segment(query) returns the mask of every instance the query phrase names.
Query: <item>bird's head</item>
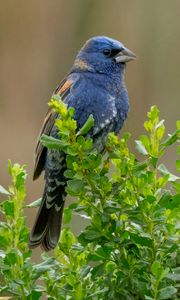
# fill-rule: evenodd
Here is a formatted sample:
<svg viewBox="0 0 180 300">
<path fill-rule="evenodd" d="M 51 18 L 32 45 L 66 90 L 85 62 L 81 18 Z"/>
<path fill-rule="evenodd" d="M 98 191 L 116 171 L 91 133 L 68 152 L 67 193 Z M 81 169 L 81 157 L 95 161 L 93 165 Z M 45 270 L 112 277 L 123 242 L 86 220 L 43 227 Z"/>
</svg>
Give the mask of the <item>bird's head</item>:
<svg viewBox="0 0 180 300">
<path fill-rule="evenodd" d="M 115 73 L 119 73 L 120 69 L 124 69 L 125 65 L 128 61 L 134 60 L 136 58 L 135 54 L 128 49 L 120 42 L 116 40 L 103 36 L 97 36 L 89 39 L 81 49 L 78 54 L 75 61 L 74 68 L 82 71 L 86 71 L 102 73 L 110 74 Z"/>
</svg>

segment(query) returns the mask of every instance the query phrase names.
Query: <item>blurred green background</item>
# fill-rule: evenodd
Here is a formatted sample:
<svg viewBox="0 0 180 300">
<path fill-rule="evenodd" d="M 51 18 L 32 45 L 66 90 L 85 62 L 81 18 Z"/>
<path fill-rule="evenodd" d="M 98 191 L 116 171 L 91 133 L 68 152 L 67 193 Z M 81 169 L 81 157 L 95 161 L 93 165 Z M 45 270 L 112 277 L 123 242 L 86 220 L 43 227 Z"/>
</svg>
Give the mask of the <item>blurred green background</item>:
<svg viewBox="0 0 180 300">
<path fill-rule="evenodd" d="M 0 184 L 5 186 L 10 182 L 7 173 L 7 159 L 27 165 L 29 175 L 27 182 L 27 201 L 33 201 L 41 196 L 43 188 L 43 178 L 33 183 L 32 179 L 33 165 L 33 156 L 37 138 L 47 107 L 47 103 L 54 89 L 71 67 L 76 53 L 87 39 L 95 35 L 106 35 L 119 40 L 137 54 L 137 61 L 128 64 L 126 72 L 126 81 L 129 93 L 131 110 L 127 121 L 124 130 L 132 132 L 132 138 L 136 139 L 143 130 L 143 124 L 147 112 L 152 104 L 156 104 L 160 109 L 162 118 L 166 120 L 167 131 L 170 132 L 175 129 L 175 121 L 179 118 L 180 106 L 180 0 L 170 0 L 128 0 L 124 1 L 116 0 L 111 1 L 103 0 L 37 0 L 26 1 L 18 0 L 8 0 L 0 2 L 0 132 L 1 145 L 0 160 Z M 172 149 L 166 159 L 167 166 L 172 169 L 175 153 Z M 28 215 L 28 225 L 32 224 L 34 216 Z"/>
</svg>

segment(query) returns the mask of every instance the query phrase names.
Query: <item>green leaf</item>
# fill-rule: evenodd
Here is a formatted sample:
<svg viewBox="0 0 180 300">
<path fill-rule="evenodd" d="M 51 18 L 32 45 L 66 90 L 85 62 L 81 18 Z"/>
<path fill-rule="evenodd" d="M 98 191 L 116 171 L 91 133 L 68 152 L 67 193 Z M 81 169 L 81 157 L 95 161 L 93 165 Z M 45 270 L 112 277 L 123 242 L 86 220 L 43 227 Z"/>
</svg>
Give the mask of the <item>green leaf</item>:
<svg viewBox="0 0 180 300">
<path fill-rule="evenodd" d="M 148 195 L 146 198 L 147 201 L 152 204 L 153 203 L 156 201 L 156 197 L 152 195 Z"/>
<path fill-rule="evenodd" d="M 178 176 L 172 174 L 172 173 L 168 171 L 166 167 L 165 168 L 164 164 L 160 164 L 158 167 L 158 169 L 162 175 L 169 175 L 169 177 L 168 181 L 173 181 L 171 182 L 179 180 L 180 178 L 180 177 L 176 177 Z"/>
<path fill-rule="evenodd" d="M 94 267 L 93 266 L 91 270 L 92 278 L 97 278 L 97 276 L 100 276 L 104 274 L 104 266 L 105 268 L 104 261 L 101 265 L 101 263 L 97 265 Z"/>
<path fill-rule="evenodd" d="M 180 267 L 176 267 L 178 268 L 174 268 L 170 271 L 172 272 L 168 274 L 167 277 L 168 278 L 174 281 L 178 281 L 179 283 L 180 279 Z"/>
<path fill-rule="evenodd" d="M 135 243 L 140 245 L 143 246 L 150 248 L 152 247 L 153 241 L 149 238 L 142 236 L 138 235 L 140 234 L 130 233 L 130 236 L 131 238 Z"/>
<path fill-rule="evenodd" d="M 170 207 L 172 209 L 176 208 L 180 206 L 180 193 L 178 194 L 177 194 L 172 197 L 172 201 Z"/>
<path fill-rule="evenodd" d="M 60 95 L 58 94 L 53 94 L 52 97 L 52 99 L 58 101 L 56 102 L 61 101 L 62 101 Z"/>
<path fill-rule="evenodd" d="M 10 195 L 9 191 L 7 191 L 4 187 L 0 185 L 0 192 L 1 194 Z"/>
<path fill-rule="evenodd" d="M 63 223 L 65 224 L 69 224 L 71 222 L 72 214 L 72 210 L 68 208 L 65 208 L 63 214 Z"/>
<path fill-rule="evenodd" d="M 88 216 L 84 214 L 75 214 L 86 220 L 91 220 L 91 217 Z"/>
<path fill-rule="evenodd" d="M 68 143 L 65 142 L 50 136 L 45 135 L 43 134 L 40 139 L 40 140 L 43 145 L 44 146 L 50 149 L 65 150 L 67 148 L 68 144 Z"/>
<path fill-rule="evenodd" d="M 17 253 L 16 253 L 14 249 L 12 252 L 6 254 L 6 256 L 4 260 L 5 264 L 10 265 L 8 266 L 15 265 L 17 263 L 18 257 Z"/>
<path fill-rule="evenodd" d="M 78 203 L 76 202 L 74 202 L 68 206 L 70 207 L 68 208 L 72 209 L 76 209 L 78 207 Z"/>
<path fill-rule="evenodd" d="M 31 294 L 27 296 L 27 300 L 33 300 L 31 299 L 36 300 L 40 299 L 41 295 L 42 297 L 42 292 L 41 291 L 33 290 Z"/>
<path fill-rule="evenodd" d="M 110 258 L 110 253 L 111 255 L 112 249 L 110 248 L 108 248 L 104 246 L 102 247 L 98 246 L 94 253 L 91 254 L 90 259 L 94 260 L 92 261 L 106 260 Z"/>
<path fill-rule="evenodd" d="M 71 178 L 72 179 L 73 178 L 75 174 L 74 171 L 67 169 L 66 171 L 65 169 L 64 176 L 67 178 Z"/>
<path fill-rule="evenodd" d="M 69 107 L 68 110 L 68 116 L 72 119 L 74 115 L 75 111 L 76 110 L 72 107 Z"/>
<path fill-rule="evenodd" d="M 85 239 L 93 241 L 91 240 L 95 240 L 102 236 L 102 233 L 94 230 L 93 229 L 89 229 L 85 231 L 84 230 L 84 235 Z"/>
<path fill-rule="evenodd" d="M 19 190 L 19 191 L 24 189 L 24 184 L 26 176 L 25 172 L 22 170 L 23 171 L 19 170 L 18 174 L 16 174 L 16 181 L 15 185 L 17 190 Z"/>
<path fill-rule="evenodd" d="M 62 101 L 60 96 L 56 94 L 54 95 L 53 95 L 49 103 L 48 102 L 49 107 L 53 108 L 54 111 L 58 114 L 64 119 L 68 118 L 67 117 L 68 111 L 66 104 Z"/>
<path fill-rule="evenodd" d="M 151 162 L 154 168 L 156 168 L 158 160 L 158 157 L 152 156 L 151 157 Z"/>
<path fill-rule="evenodd" d="M 144 128 L 145 128 L 147 132 L 151 132 L 153 128 L 153 125 L 151 121 L 145 121 L 144 124 Z"/>
<path fill-rule="evenodd" d="M 88 138 L 87 140 L 86 138 L 84 145 L 83 143 L 83 148 L 85 151 L 88 150 L 92 149 L 93 145 L 93 143 L 92 139 Z"/>
<path fill-rule="evenodd" d="M 53 258 L 47 258 L 46 261 L 43 262 L 35 265 L 34 264 L 32 273 L 33 277 L 33 280 L 37 279 L 43 274 L 49 270 L 51 266 L 52 267 L 55 263 L 55 259 Z"/>
<path fill-rule="evenodd" d="M 164 129 L 164 120 L 160 120 L 162 121 L 158 122 L 158 124 L 156 124 L 155 129 L 162 128 Z"/>
<path fill-rule="evenodd" d="M 160 141 L 161 141 L 163 137 L 165 132 L 165 128 L 164 125 L 162 125 L 159 127 L 157 127 L 160 123 L 156 126 L 157 130 L 156 134 L 159 142 Z M 163 119 L 162 121 L 164 121 Z"/>
<path fill-rule="evenodd" d="M 176 168 L 179 173 L 180 171 L 180 160 L 176 160 Z"/>
<path fill-rule="evenodd" d="M 13 172 L 12 168 L 13 168 L 11 160 L 9 158 L 8 163 L 8 172 L 11 177 L 13 176 Z"/>
<path fill-rule="evenodd" d="M 7 246 L 8 244 L 8 237 L 6 237 L 4 236 L 6 232 L 1 232 L 0 232 L 0 246 L 1 249 L 4 249 L 5 245 Z M 4 234 L 2 235 L 1 236 L 2 233 Z M 2 226 L 1 223 L 0 225 Z"/>
<path fill-rule="evenodd" d="M 172 135 L 168 135 L 170 136 L 161 144 L 166 147 L 171 145 L 175 143 L 178 139 L 179 138 L 180 130 L 176 130 Z"/>
<path fill-rule="evenodd" d="M 3 204 L 3 206 L 6 216 L 13 217 L 14 217 L 14 210 L 15 212 L 14 202 L 9 200 L 10 201 L 5 201 Z"/>
<path fill-rule="evenodd" d="M 139 162 L 135 164 L 134 167 L 134 171 L 137 172 L 142 171 L 146 169 L 147 169 L 148 165 L 146 162 Z"/>
<path fill-rule="evenodd" d="M 31 208 L 35 208 L 40 207 L 42 200 L 42 198 L 40 198 L 36 200 L 27 205 L 26 206 L 26 207 Z"/>
<path fill-rule="evenodd" d="M 159 280 L 159 281 L 167 275 L 169 271 L 169 269 L 165 269 L 162 267 L 160 262 L 158 261 L 154 261 L 151 267 L 152 274 L 153 274 L 155 278 Z"/>
<path fill-rule="evenodd" d="M 91 268 L 91 267 L 86 265 L 83 267 L 82 267 L 80 275 L 82 279 L 86 277 L 86 275 L 87 277 L 90 272 Z"/>
<path fill-rule="evenodd" d="M 178 182 L 172 182 L 173 186 L 178 194 L 179 192 L 180 194 L 180 183 Z"/>
<path fill-rule="evenodd" d="M 149 149 L 150 145 L 150 141 L 148 137 L 145 135 L 141 135 L 140 138 L 140 140 L 146 149 Z"/>
<path fill-rule="evenodd" d="M 102 158 L 100 154 L 93 154 L 89 155 L 89 160 L 91 167 L 91 168 L 95 169 L 101 164 L 101 160 Z"/>
<path fill-rule="evenodd" d="M 70 145 L 72 146 L 68 146 L 65 150 L 65 147 L 64 150 L 66 153 L 67 154 L 73 156 L 77 156 L 78 152 L 78 151 L 75 145 Z"/>
<path fill-rule="evenodd" d="M 61 233 L 60 241 L 59 245 L 60 243 L 60 247 L 62 243 L 63 244 L 67 246 L 69 249 L 76 241 L 76 239 L 74 235 L 69 228 L 64 228 Z"/>
<path fill-rule="evenodd" d="M 69 180 L 67 183 L 67 189 L 70 194 L 75 196 L 80 194 L 81 193 L 83 188 L 84 188 L 84 182 L 82 180 L 76 179 L 72 179 L 74 180 Z"/>
<path fill-rule="evenodd" d="M 172 299 L 171 297 L 176 294 L 177 290 L 176 288 L 171 285 L 172 286 L 168 286 L 159 290 L 158 299 L 159 300 L 168 299 Z"/>
<path fill-rule="evenodd" d="M 152 105 L 154 106 L 151 106 L 150 112 L 147 113 L 148 118 L 153 121 L 158 119 L 159 115 L 159 110 L 156 105 Z"/>
<path fill-rule="evenodd" d="M 177 120 L 176 123 L 177 130 L 180 130 L 180 120 Z"/>
<path fill-rule="evenodd" d="M 168 208 L 166 209 L 170 208 L 170 204 L 172 201 L 172 196 L 169 192 L 165 192 L 161 197 L 159 201 L 160 206 L 163 207 Z"/>
<path fill-rule="evenodd" d="M 94 299 L 95 296 L 100 295 L 108 291 L 110 289 L 107 287 L 102 288 L 104 289 L 100 289 L 100 290 L 95 292 L 88 297 L 90 299 L 92 299 L 92 296 Z M 102 299 L 102 298 L 103 297 L 99 298 Z M 97 297 L 96 299 L 98 299 Z"/>
<path fill-rule="evenodd" d="M 154 276 L 155 274 L 156 277 L 159 276 L 159 270 L 162 270 L 161 265 L 159 261 L 154 261 L 152 265 L 151 270 Z"/>
<path fill-rule="evenodd" d="M 140 153 L 143 155 L 148 155 L 148 153 L 145 147 L 142 142 L 143 141 L 137 140 L 135 142 L 136 148 L 139 152 Z"/>
<path fill-rule="evenodd" d="M 81 129 L 77 132 L 77 136 L 82 135 L 84 135 L 88 133 L 90 129 L 94 126 L 94 118 L 92 114 L 90 115 L 89 116 L 87 120 Z"/>
<path fill-rule="evenodd" d="M 107 273 L 113 272 L 117 267 L 116 263 L 112 261 L 108 261 L 106 264 L 105 269 Z"/>
</svg>

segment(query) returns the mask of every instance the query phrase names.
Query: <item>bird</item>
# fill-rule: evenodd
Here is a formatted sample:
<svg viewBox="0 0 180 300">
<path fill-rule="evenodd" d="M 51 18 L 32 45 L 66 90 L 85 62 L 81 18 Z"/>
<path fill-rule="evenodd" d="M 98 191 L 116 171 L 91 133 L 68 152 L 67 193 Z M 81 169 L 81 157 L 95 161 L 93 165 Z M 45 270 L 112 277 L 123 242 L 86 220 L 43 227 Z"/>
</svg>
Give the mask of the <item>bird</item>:
<svg viewBox="0 0 180 300">
<path fill-rule="evenodd" d="M 104 149 L 106 138 L 109 132 L 113 132 L 117 135 L 122 127 L 127 117 L 129 108 L 129 102 L 128 93 L 124 79 L 126 63 L 136 58 L 136 55 L 117 40 L 104 36 L 95 36 L 86 41 L 78 53 L 71 69 L 67 76 L 61 82 L 59 86 L 55 89 L 54 94 L 59 95 L 66 105 L 75 109 L 74 119 L 77 121 L 77 129 L 80 129 L 91 114 L 94 118 L 94 125 L 91 131 L 91 137 L 96 148 L 100 152 Z M 33 178 L 35 181 L 44 170 L 45 185 L 41 203 L 29 238 L 28 245 L 30 249 L 40 246 L 45 252 L 54 249 L 59 241 L 65 200 L 66 194 L 65 190 L 66 184 L 66 179 L 64 175 L 66 168 L 66 155 L 62 151 L 53 149 L 48 149 L 41 144 L 40 139 L 41 135 L 45 134 L 56 138 L 60 138 L 55 124 L 55 120 L 61 117 L 50 108 L 47 113 L 40 133 L 35 152 L 35 162 Z"/>
</svg>

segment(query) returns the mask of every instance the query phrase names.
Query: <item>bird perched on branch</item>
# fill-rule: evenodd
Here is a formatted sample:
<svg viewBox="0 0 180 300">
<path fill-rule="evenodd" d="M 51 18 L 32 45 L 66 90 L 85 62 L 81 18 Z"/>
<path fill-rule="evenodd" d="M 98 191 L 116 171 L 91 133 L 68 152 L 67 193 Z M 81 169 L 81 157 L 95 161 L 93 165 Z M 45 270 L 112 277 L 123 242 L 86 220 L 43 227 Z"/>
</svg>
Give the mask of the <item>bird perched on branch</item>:
<svg viewBox="0 0 180 300">
<path fill-rule="evenodd" d="M 129 106 L 128 101 L 128 93 L 125 85 L 124 78 L 125 66 L 128 61 L 135 59 L 135 55 L 120 42 L 116 40 L 103 36 L 98 36 L 89 39 L 81 49 L 78 54 L 71 70 L 67 77 L 65 77 L 55 91 L 61 97 L 68 107 L 75 107 L 75 115 L 74 117 L 77 122 L 77 127 L 81 128 L 88 118 L 91 113 L 94 118 L 94 126 L 91 132 L 92 138 L 99 151 L 102 151 L 107 134 L 112 131 L 118 134 L 127 116 Z M 39 245 L 46 251 L 53 249 L 57 244 L 59 239 L 61 227 L 65 195 L 66 180 L 63 174 L 66 169 L 66 158 L 63 152 L 46 148 L 38 141 L 36 149 L 35 158 L 34 180 L 39 177 L 42 171 L 45 170 L 45 186 L 41 204 L 33 227 L 29 239 L 29 247 L 33 248 Z M 40 134 L 46 134 L 54 137 L 58 137 L 55 119 L 59 116 L 50 108 L 45 118 Z"/>
</svg>

